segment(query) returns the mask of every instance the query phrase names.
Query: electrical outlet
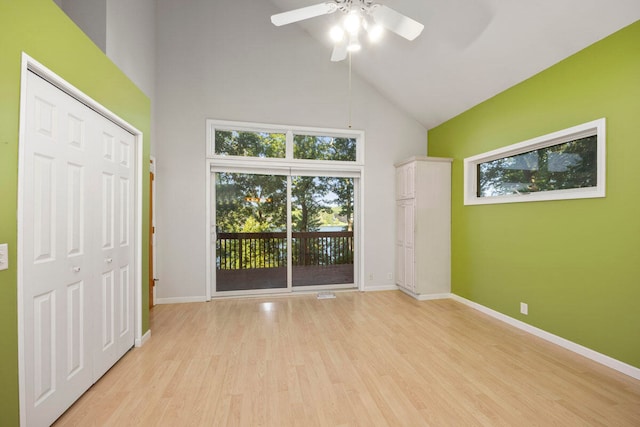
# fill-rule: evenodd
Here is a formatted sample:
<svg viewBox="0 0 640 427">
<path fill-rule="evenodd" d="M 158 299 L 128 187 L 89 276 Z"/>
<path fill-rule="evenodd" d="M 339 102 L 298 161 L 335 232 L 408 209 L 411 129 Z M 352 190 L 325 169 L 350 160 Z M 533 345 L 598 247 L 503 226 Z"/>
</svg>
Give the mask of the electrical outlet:
<svg viewBox="0 0 640 427">
<path fill-rule="evenodd" d="M 373 273 L 370 273 L 368 277 L 369 281 L 372 281 L 374 277 Z"/>
<path fill-rule="evenodd" d="M 0 244 L 0 270 L 7 270 L 9 262 L 8 257 L 8 244 Z"/>
<path fill-rule="evenodd" d="M 523 302 L 521 302 L 520 305 L 520 313 L 526 315 L 528 315 L 528 304 Z"/>
<path fill-rule="evenodd" d="M 388 273 L 387 278 L 388 280 L 392 280 L 393 276 L 392 278 L 392 273 Z"/>
</svg>

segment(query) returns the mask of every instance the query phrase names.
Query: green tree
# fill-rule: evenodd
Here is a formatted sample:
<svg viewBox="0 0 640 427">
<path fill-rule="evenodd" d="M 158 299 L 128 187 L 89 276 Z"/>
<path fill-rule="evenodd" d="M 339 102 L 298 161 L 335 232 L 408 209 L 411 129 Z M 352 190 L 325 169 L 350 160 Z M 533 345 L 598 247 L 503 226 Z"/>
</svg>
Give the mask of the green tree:
<svg viewBox="0 0 640 427">
<path fill-rule="evenodd" d="M 478 165 L 478 197 L 504 195 L 597 186 L 597 136 L 590 136 L 517 155 L 494 160 Z"/>
<path fill-rule="evenodd" d="M 253 132 L 225 131 L 215 130 L 215 150 L 216 154 L 235 156 L 273 158 L 285 158 L 286 139 L 285 134 L 279 133 Z"/>
<path fill-rule="evenodd" d="M 327 206 L 325 198 L 330 190 L 325 178 L 321 177 L 295 176 L 292 179 L 292 216 L 293 230 L 302 232 L 317 231 L 321 225 L 320 218 L 320 212 L 330 212 L 330 206 Z"/>
<path fill-rule="evenodd" d="M 286 226 L 286 177 L 277 175 L 264 175 L 233 173 L 216 173 L 216 227 L 219 232 L 245 232 L 250 221 L 252 230 L 267 231 L 282 231 Z"/>
<path fill-rule="evenodd" d="M 356 142 L 355 138 L 338 138 L 326 136 L 304 135 L 294 135 L 294 158 L 298 159 L 321 160 L 346 161 L 356 161 Z"/>
<path fill-rule="evenodd" d="M 337 198 L 339 202 L 339 214 L 344 220 L 343 222 L 347 223 L 346 230 L 349 231 L 353 231 L 354 198 L 354 178 L 334 178 L 329 181 L 330 191 L 337 195 Z"/>
<path fill-rule="evenodd" d="M 216 178 L 216 226 L 218 233 L 239 233 L 285 231 L 287 222 L 286 213 L 286 177 L 265 175 L 234 173 L 217 173 Z M 332 213 L 335 206 L 339 204 L 339 213 L 345 220 L 348 230 L 353 230 L 353 179 L 316 176 L 291 176 L 292 218 L 293 231 L 300 232 L 316 231 L 321 227 L 321 213 Z M 215 131 L 216 153 L 225 155 L 259 157 L 285 157 L 286 135 L 255 132 Z M 294 158 L 305 159 L 351 161 L 355 160 L 355 139 L 297 135 L 294 139 Z M 301 259 L 306 263 L 318 262 L 310 258 L 320 252 L 320 241 L 315 239 L 294 242 L 298 249 L 294 254 L 294 263 Z M 266 257 L 268 251 L 263 253 L 243 242 L 240 248 L 233 247 L 227 248 L 218 247 L 218 256 L 229 256 L 246 260 L 246 251 L 251 251 L 253 257 Z M 279 243 L 278 251 L 282 252 L 285 248 Z"/>
</svg>

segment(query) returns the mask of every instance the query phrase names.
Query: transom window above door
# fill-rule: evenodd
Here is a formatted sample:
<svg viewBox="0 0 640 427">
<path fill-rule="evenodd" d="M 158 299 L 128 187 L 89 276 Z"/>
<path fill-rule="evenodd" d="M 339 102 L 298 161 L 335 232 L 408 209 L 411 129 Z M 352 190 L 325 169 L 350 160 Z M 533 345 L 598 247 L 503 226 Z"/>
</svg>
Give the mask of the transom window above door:
<svg viewBox="0 0 640 427">
<path fill-rule="evenodd" d="M 330 162 L 342 162 L 359 165 L 363 163 L 363 153 L 364 135 L 363 131 L 284 126 L 213 120 L 207 120 L 207 157 L 220 159 L 231 158 L 248 160 L 265 159 L 307 162 L 311 161 Z"/>
</svg>

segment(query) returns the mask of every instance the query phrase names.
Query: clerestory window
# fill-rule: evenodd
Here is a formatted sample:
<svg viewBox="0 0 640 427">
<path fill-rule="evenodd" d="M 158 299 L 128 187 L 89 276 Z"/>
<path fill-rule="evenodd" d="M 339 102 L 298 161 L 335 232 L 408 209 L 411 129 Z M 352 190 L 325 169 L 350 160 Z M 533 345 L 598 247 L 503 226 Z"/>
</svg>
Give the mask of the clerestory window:
<svg viewBox="0 0 640 427">
<path fill-rule="evenodd" d="M 361 131 L 338 130 L 257 124 L 208 120 L 208 157 L 215 158 L 235 157 L 247 160 L 254 159 L 281 159 L 285 160 L 346 162 L 358 164 L 362 164 L 363 141 L 364 137 Z"/>
<path fill-rule="evenodd" d="M 591 122 L 465 159 L 465 204 L 484 204 L 601 197 L 605 197 L 605 118 Z"/>
</svg>

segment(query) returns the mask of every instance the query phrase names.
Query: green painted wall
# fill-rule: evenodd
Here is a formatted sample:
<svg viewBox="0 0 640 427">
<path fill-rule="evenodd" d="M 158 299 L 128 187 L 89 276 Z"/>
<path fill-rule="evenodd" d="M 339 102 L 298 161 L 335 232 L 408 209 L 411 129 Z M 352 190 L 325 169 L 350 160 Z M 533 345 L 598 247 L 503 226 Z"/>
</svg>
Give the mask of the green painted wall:
<svg viewBox="0 0 640 427">
<path fill-rule="evenodd" d="M 640 158 L 640 20 L 544 71 L 429 131 L 429 155 L 454 157 L 452 200 L 452 291 L 456 294 L 634 366 L 640 367 Z M 463 206 L 463 158 L 468 157 L 602 117 L 607 118 L 607 198 L 472 206 Z M 529 303 L 529 316 L 519 314 L 520 301 Z"/>
<path fill-rule="evenodd" d="M 17 317 L 17 223 L 16 219 L 17 203 L 18 149 L 21 55 L 24 51 L 140 130 L 144 133 L 144 176 L 148 178 L 150 119 L 150 101 L 66 16 L 51 0 L 0 0 L 0 243 L 9 243 L 10 268 L 0 273 L 0 426 L 10 426 L 19 424 Z M 143 279 L 143 331 L 148 330 L 148 284 Z M 144 183 L 143 200 L 144 211 L 143 218 L 148 218 L 148 182 Z M 148 251 L 143 249 L 143 278 L 148 276 Z M 147 248 L 148 223 L 143 224 L 143 248 Z"/>
</svg>

